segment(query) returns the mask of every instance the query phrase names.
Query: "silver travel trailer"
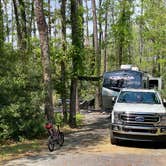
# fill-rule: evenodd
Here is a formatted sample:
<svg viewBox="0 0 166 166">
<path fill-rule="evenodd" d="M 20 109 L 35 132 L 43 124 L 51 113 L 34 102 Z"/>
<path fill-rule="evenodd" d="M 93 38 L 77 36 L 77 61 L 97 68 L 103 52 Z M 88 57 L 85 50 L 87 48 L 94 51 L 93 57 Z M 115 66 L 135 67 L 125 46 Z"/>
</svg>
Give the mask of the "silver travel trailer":
<svg viewBox="0 0 166 166">
<path fill-rule="evenodd" d="M 163 86 L 162 88 L 162 78 L 161 77 L 157 77 L 149 76 L 149 89 L 153 89 L 162 90 Z"/>
<path fill-rule="evenodd" d="M 146 89 L 150 89 L 148 88 L 154 89 L 161 90 L 162 86 L 161 78 L 152 77 L 152 76 L 145 72 L 139 71 L 137 67 L 132 67 L 132 65 L 123 65 L 122 64 L 121 69 L 109 72 L 105 72 L 103 76 L 102 95 L 102 104 L 103 110 L 107 111 L 111 111 L 113 106 L 114 98 L 118 96 L 119 93 L 122 88 L 130 88 L 139 89 L 141 88 Z"/>
</svg>

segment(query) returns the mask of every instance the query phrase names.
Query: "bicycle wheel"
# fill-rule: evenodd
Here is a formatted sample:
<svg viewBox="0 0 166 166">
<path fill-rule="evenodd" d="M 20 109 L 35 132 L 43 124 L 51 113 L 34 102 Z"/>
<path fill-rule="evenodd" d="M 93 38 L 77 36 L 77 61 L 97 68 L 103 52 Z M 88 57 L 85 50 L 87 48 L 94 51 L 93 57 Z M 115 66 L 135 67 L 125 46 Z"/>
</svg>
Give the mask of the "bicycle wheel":
<svg viewBox="0 0 166 166">
<path fill-rule="evenodd" d="M 48 148 L 50 152 L 54 151 L 54 144 L 55 146 L 53 138 L 50 136 L 49 135 L 48 142 Z"/>
<path fill-rule="evenodd" d="M 57 140 L 59 145 L 62 146 L 64 142 L 64 136 L 63 132 L 59 132 L 58 136 L 58 140 Z"/>
</svg>

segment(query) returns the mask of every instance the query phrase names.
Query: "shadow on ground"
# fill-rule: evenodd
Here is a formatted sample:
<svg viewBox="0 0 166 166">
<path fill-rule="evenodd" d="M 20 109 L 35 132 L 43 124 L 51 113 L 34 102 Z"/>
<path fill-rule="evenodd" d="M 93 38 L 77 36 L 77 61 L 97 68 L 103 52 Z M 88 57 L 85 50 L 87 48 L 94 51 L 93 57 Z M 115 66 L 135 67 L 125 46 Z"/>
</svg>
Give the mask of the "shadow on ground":
<svg viewBox="0 0 166 166">
<path fill-rule="evenodd" d="M 89 121 L 88 124 L 83 125 L 80 130 L 72 132 L 73 133 L 68 134 L 65 138 L 64 148 L 72 149 L 77 148 L 85 148 L 90 146 L 94 146 L 99 144 L 101 142 L 106 138 L 109 136 L 108 127 L 109 129 L 109 120 L 108 116 L 110 115 L 101 115 L 103 114 L 96 115 L 98 116 L 89 114 L 89 116 L 91 116 L 88 121 Z M 96 116 L 96 117 L 94 117 L 92 116 Z M 91 117 L 92 118 L 92 122 L 91 119 Z"/>
<path fill-rule="evenodd" d="M 56 159 L 57 154 L 58 155 L 64 155 L 71 152 L 74 153 L 82 153 L 83 151 L 87 152 L 86 151 L 89 147 L 93 148 L 97 145 L 101 144 L 102 145 L 106 144 L 108 147 L 108 141 L 110 136 L 109 133 L 109 127 L 110 123 L 109 114 L 95 113 L 86 113 L 86 122 L 79 130 L 75 131 L 72 132 L 65 135 L 65 140 L 64 145 L 60 148 L 52 152 L 50 152 L 46 149 L 43 150 L 43 154 L 40 153 L 36 155 L 32 156 L 26 156 L 26 159 L 30 159 L 28 161 L 33 164 L 37 161 L 43 161 L 51 159 Z M 113 147 L 110 143 L 110 151 L 113 149 L 118 153 L 120 149 L 119 147 L 124 147 L 124 149 L 127 147 L 131 148 L 150 149 L 166 149 L 166 143 L 161 143 L 143 142 L 125 141 L 121 141 L 118 145 Z M 8 164 L 6 165 L 9 166 L 10 162 L 4 162 Z M 47 144 L 45 141 L 45 146 L 47 149 Z"/>
<path fill-rule="evenodd" d="M 92 146 L 92 147 L 99 144 L 101 142 L 106 138 L 107 138 L 109 133 L 107 129 L 108 129 L 109 124 L 109 120 L 108 115 L 96 114 L 90 113 L 87 115 L 88 122 L 84 125 L 77 131 L 72 132 L 65 135 L 65 140 L 64 145 L 60 148 L 52 152 L 50 152 L 46 149 L 45 148 L 42 155 L 40 151 L 39 154 L 38 154 L 27 156 L 23 156 L 25 157 L 19 160 L 28 160 L 28 164 L 35 164 L 36 161 L 43 161 L 56 158 L 56 155 L 62 155 L 66 154 L 66 152 L 81 153 L 82 153 L 82 150 L 86 150 L 87 147 Z M 10 166 L 10 161 L 4 161 L 3 164 L 4 165 Z M 45 142 L 45 147 L 47 147 L 47 142 Z M 12 163 L 11 165 L 13 165 L 14 159 Z"/>
<path fill-rule="evenodd" d="M 120 143 L 116 146 L 127 147 L 137 148 L 148 149 L 166 149 L 166 142 L 145 142 L 139 141 L 141 142 L 137 141 L 120 141 Z"/>
</svg>

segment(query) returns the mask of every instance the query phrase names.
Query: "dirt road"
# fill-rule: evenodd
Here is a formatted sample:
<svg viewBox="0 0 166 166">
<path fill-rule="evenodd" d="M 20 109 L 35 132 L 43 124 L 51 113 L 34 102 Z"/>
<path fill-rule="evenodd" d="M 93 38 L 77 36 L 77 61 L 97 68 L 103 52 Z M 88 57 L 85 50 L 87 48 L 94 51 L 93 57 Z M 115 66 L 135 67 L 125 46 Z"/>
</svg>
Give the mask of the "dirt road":
<svg viewBox="0 0 166 166">
<path fill-rule="evenodd" d="M 166 144 L 143 143 L 135 142 L 123 142 L 118 146 L 110 144 L 109 127 L 109 114 L 105 114 L 97 112 L 86 112 L 83 112 L 85 115 L 85 125 L 79 129 L 69 134 L 65 135 L 65 142 L 63 147 L 53 152 L 49 152 L 45 150 L 39 154 L 34 156 L 28 156 L 23 158 L 2 163 L 3 165 L 10 166 L 34 166 L 32 165 L 39 166 L 43 166 L 41 165 L 48 166 L 52 165 L 65 166 L 158 166 L 158 165 L 162 166 L 166 166 Z"/>
</svg>

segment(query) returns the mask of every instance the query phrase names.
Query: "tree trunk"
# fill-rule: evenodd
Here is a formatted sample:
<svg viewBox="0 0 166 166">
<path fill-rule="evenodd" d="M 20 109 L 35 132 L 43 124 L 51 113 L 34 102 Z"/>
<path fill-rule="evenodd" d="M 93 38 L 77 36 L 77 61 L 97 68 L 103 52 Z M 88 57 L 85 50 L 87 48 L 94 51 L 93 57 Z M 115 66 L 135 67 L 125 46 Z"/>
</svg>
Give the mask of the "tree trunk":
<svg viewBox="0 0 166 166">
<path fill-rule="evenodd" d="M 97 22 L 96 9 L 96 4 L 95 0 L 92 0 L 92 5 L 93 19 L 93 29 L 94 43 L 94 49 L 96 57 L 96 73 L 98 77 L 100 74 L 100 56 L 99 51 L 98 36 Z"/>
<path fill-rule="evenodd" d="M 12 11 L 11 22 L 12 26 L 11 31 L 11 37 L 12 49 L 14 48 L 14 10 L 12 6 L 12 10 L 11 13 Z M 11 4 L 13 7 L 13 2 L 11 0 Z"/>
<path fill-rule="evenodd" d="M 141 17 L 139 29 L 140 37 L 140 45 L 139 50 L 140 54 L 139 52 L 140 56 L 140 61 L 139 59 L 140 65 L 142 64 L 143 50 L 143 17 L 142 19 L 143 15 L 143 0 L 141 0 Z"/>
<path fill-rule="evenodd" d="M 88 10 L 89 12 L 87 0 L 85 0 L 86 6 L 86 34 L 85 45 L 89 46 L 89 28 L 88 21 L 89 23 L 88 19 L 89 20 Z"/>
<path fill-rule="evenodd" d="M 3 15 L 2 4 L 1 0 L 0 1 L 0 50 L 1 52 L 3 47 L 4 41 L 4 30 L 3 19 Z"/>
<path fill-rule="evenodd" d="M 18 0 L 19 2 L 20 11 L 21 21 L 21 30 L 22 36 L 21 45 L 21 49 L 22 51 L 26 51 L 28 47 L 28 42 L 27 44 L 28 38 L 27 28 L 26 21 L 27 23 L 25 9 L 25 4 L 23 0 Z M 22 58 L 25 59 L 25 57 Z"/>
<path fill-rule="evenodd" d="M 99 54 L 100 60 L 99 60 L 101 64 L 101 55 L 102 47 L 101 49 L 102 45 L 102 37 L 103 39 L 102 35 L 103 37 L 102 23 L 102 12 L 101 14 L 102 10 L 102 0 L 99 0 L 99 20 L 98 18 L 99 22 L 98 20 L 99 28 Z"/>
<path fill-rule="evenodd" d="M 107 31 L 108 25 L 107 21 L 108 17 L 108 7 L 106 7 L 105 18 L 105 29 L 104 42 L 105 43 L 104 46 L 104 72 L 108 71 L 107 70 Z"/>
<path fill-rule="evenodd" d="M 66 68 L 64 60 L 62 60 L 61 63 L 61 73 L 62 89 L 61 94 L 62 102 L 62 106 L 63 112 L 64 122 L 67 123 L 67 112 L 66 97 Z M 66 56 L 66 0 L 62 0 L 61 7 L 61 14 L 62 18 L 61 22 L 62 26 L 62 42 L 63 56 Z"/>
<path fill-rule="evenodd" d="M 33 27 L 34 13 L 34 3 L 30 1 L 29 4 L 30 2 L 30 10 L 31 8 L 30 12 L 30 16 L 28 20 L 27 31 L 28 45 L 28 50 L 31 51 L 32 47 L 31 49 L 31 45 L 30 42 L 32 41 L 30 41 L 33 29 L 32 25 Z"/>
<path fill-rule="evenodd" d="M 32 29 L 33 37 L 36 37 L 36 28 L 35 19 L 32 19 Z M 32 1 L 32 17 L 34 18 L 35 13 L 34 12 L 35 8 L 34 10 L 34 3 Z"/>
<path fill-rule="evenodd" d="M 70 110 L 69 123 L 70 127 L 71 127 L 73 128 L 77 126 L 76 121 L 76 104 L 77 90 L 77 78 L 72 78 L 71 82 L 71 86 L 70 93 L 71 91 L 70 96 Z"/>
<path fill-rule="evenodd" d="M 84 48 L 84 18 L 83 14 L 84 16 L 83 7 L 83 0 L 78 0 L 78 16 L 79 14 L 78 21 L 78 27 L 79 25 L 78 30 L 81 32 L 78 32 L 78 33 L 80 40 L 80 49 Z"/>
<path fill-rule="evenodd" d="M 72 63 L 73 67 L 73 74 L 71 80 L 70 97 L 70 108 L 69 125 L 72 127 L 76 127 L 76 99 L 77 91 L 76 93 L 77 89 L 77 78 L 75 74 L 77 69 L 76 68 L 76 64 L 77 60 L 74 56 L 72 59 L 73 65 Z M 78 11 L 78 7 L 77 0 L 71 0 L 71 19 L 72 35 L 72 41 L 73 47 L 74 45 L 76 49 L 77 47 L 77 43 L 78 45 L 79 44 L 79 40 L 78 43 L 75 41 L 78 39 L 79 39 L 77 35 L 79 35 L 76 33 L 78 33 L 77 29 L 78 23 L 77 17 Z"/>
<path fill-rule="evenodd" d="M 7 39 L 7 42 L 10 42 L 10 31 L 9 22 L 8 13 L 7 2 L 4 1 L 5 17 L 6 26 L 5 27 L 6 31 L 6 35 L 5 35 Z M 2 23 L 1 25 L 3 25 Z"/>
<path fill-rule="evenodd" d="M 69 123 L 71 127 L 76 127 L 76 112 L 78 108 L 78 106 L 76 102 L 77 101 L 78 89 L 77 84 L 78 71 L 82 64 L 82 63 L 80 60 L 81 57 L 79 56 L 82 56 L 83 40 L 83 27 L 82 12 L 81 7 L 82 9 L 82 0 L 71 0 L 71 18 L 72 36 L 72 44 L 74 48 L 72 60 L 72 76 L 71 81 L 70 102 L 70 112 Z M 76 54 L 77 56 L 74 55 Z"/>
<path fill-rule="evenodd" d="M 64 123 L 67 123 L 67 112 L 66 97 L 66 68 L 65 63 L 62 59 L 61 64 L 61 78 L 62 86 L 61 93 L 62 103 L 62 107 L 63 117 Z"/>
<path fill-rule="evenodd" d="M 45 100 L 45 114 L 48 121 L 53 122 L 53 106 L 52 95 L 51 80 L 51 76 L 50 59 L 49 47 L 48 34 L 48 28 L 45 19 L 43 9 L 43 4 L 41 0 L 34 0 L 35 4 L 35 14 L 36 16 L 38 29 L 40 38 L 41 50 L 42 59 L 43 73 L 44 84 Z"/>
<path fill-rule="evenodd" d="M 112 50 L 112 58 L 113 56 L 112 60 L 114 57 L 116 60 L 114 64 L 113 65 L 117 67 L 116 68 L 120 67 L 118 65 L 118 59 L 117 61 L 118 57 L 117 59 L 118 51 L 116 45 L 116 39 L 114 35 L 113 40 L 112 48 L 113 52 Z M 111 3 L 111 14 L 112 26 L 116 25 L 115 24 L 115 4 L 114 0 L 112 0 Z M 109 70 L 113 69 L 109 66 L 111 66 L 109 63 L 108 66 L 108 70 Z M 111 57 L 110 55 L 109 59 L 111 59 Z"/>
<path fill-rule="evenodd" d="M 23 65 L 23 69 L 21 70 L 26 71 L 26 65 L 27 57 L 25 56 L 26 54 L 26 52 L 28 48 L 28 34 L 27 27 L 26 23 L 27 23 L 26 17 L 25 6 L 25 2 L 22 0 L 13 0 L 14 12 L 15 12 L 16 26 L 17 31 L 18 45 L 19 48 L 21 53 Z"/>
<path fill-rule="evenodd" d="M 48 14 L 49 12 L 48 17 L 48 26 L 49 38 L 51 41 L 51 14 L 50 16 L 51 12 L 51 7 L 50 0 L 48 0 Z"/>
<path fill-rule="evenodd" d="M 98 38 L 98 34 L 97 23 L 96 8 L 96 4 L 95 0 L 90 1 L 92 2 L 92 6 L 93 20 L 93 27 L 94 43 L 94 48 L 96 59 L 96 75 L 99 76 L 100 76 L 100 64 L 101 66 L 100 57 L 99 49 Z M 100 82 L 97 83 L 97 88 L 95 98 L 95 109 L 99 110 L 100 108 L 100 102 L 101 104 L 100 95 Z"/>
<path fill-rule="evenodd" d="M 119 68 L 122 64 L 123 52 L 123 37 L 121 37 L 119 42 L 118 43 L 118 62 Z"/>
<path fill-rule="evenodd" d="M 160 57 L 160 55 L 158 53 L 157 60 L 157 70 L 158 68 L 157 76 L 160 77 L 161 75 L 161 66 L 159 61 Z"/>
<path fill-rule="evenodd" d="M 18 44 L 17 44 L 20 49 L 21 47 L 22 37 L 21 30 L 21 26 L 19 22 L 19 18 L 18 13 L 16 0 L 13 0 L 14 11 L 15 15 L 16 23 L 17 34 Z"/>
</svg>

